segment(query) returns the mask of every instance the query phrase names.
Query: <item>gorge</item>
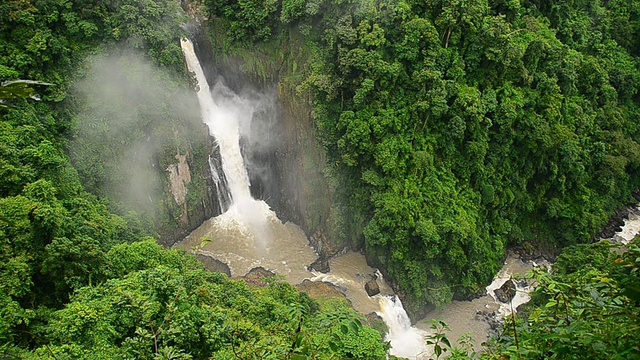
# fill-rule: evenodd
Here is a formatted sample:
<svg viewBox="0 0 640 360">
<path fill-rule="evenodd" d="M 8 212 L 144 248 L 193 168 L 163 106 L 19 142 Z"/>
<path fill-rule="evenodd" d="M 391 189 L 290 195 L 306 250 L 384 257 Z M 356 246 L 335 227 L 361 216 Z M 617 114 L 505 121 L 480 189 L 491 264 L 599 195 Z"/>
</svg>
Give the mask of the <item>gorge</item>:
<svg viewBox="0 0 640 360">
<path fill-rule="evenodd" d="M 247 128 L 254 118 L 254 113 L 259 105 L 238 97 L 219 81 L 211 91 L 190 40 L 182 39 L 181 43 L 189 70 L 195 73 L 198 84 L 198 95 L 202 117 L 215 141 L 220 152 L 222 173 L 229 186 L 229 206 L 221 215 L 208 220 L 177 246 L 187 249 L 194 249 L 197 254 L 211 257 L 228 265 L 232 276 L 242 276 L 258 265 L 285 277 L 289 283 L 298 284 L 307 279 L 334 283 L 349 298 L 355 309 L 365 313 L 380 311 L 390 329 L 389 338 L 392 354 L 413 358 L 426 351 L 423 338 L 411 324 L 399 300 L 389 300 L 390 290 L 382 278 L 378 279 L 383 288 L 383 295 L 370 299 L 364 291 L 364 283 L 377 277 L 364 261 L 364 256 L 354 253 L 340 257 L 351 261 L 332 261 L 331 270 L 327 275 L 310 271 L 309 266 L 317 257 L 302 229 L 291 223 L 283 224 L 265 202 L 252 198 L 247 172 L 240 147 L 241 127 Z M 213 169 L 211 174 L 220 174 L 219 170 Z M 228 193 L 223 189 L 222 194 Z"/>
<path fill-rule="evenodd" d="M 640 185 L 640 61 L 640 9 L 636 1 L 521 1 L 183 0 L 115 0 L 106 2 L 71 0 L 11 0 L 0 3 L 0 306 L 0 355 L 15 358 L 100 358 L 179 359 L 330 358 L 385 359 L 389 354 L 431 357 L 422 346 L 431 341 L 435 357 L 550 358 L 576 354 L 589 358 L 638 358 L 640 250 L 632 225 L 616 236 L 622 207 L 637 202 Z M 190 37 L 205 71 L 188 71 L 179 39 Z M 477 353 L 492 313 L 505 315 L 503 328 Z M 511 282 L 508 278 L 513 267 L 533 267 L 531 280 Z M 511 250 L 540 265 L 540 255 L 555 260 L 553 273 L 519 260 Z M 534 283 L 531 301 L 514 316 L 509 313 Z M 259 265 L 261 276 L 277 275 L 265 282 L 240 276 Z M 459 333 L 472 329 L 478 337 L 455 346 Z M 432 308 L 435 329 L 420 319 Z M 625 238 L 613 248 L 598 237 Z M 616 222 L 602 230 L 613 215 Z"/>
</svg>

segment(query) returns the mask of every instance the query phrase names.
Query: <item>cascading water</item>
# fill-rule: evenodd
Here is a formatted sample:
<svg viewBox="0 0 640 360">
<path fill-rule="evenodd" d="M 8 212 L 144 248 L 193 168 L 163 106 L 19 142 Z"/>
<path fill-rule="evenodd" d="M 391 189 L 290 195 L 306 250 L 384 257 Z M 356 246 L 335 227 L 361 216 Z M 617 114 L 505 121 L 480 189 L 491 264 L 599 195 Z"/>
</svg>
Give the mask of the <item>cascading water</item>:
<svg viewBox="0 0 640 360">
<path fill-rule="evenodd" d="M 386 341 L 389 341 L 392 347 L 390 353 L 393 355 L 410 359 L 417 359 L 428 358 L 430 348 L 426 347 L 425 338 L 427 332 L 412 326 L 409 318 L 401 303 L 400 299 L 395 296 L 379 296 L 380 308 L 378 314 L 385 322 L 389 328 L 389 332 L 385 338 Z"/>
<path fill-rule="evenodd" d="M 197 248 L 200 254 L 210 256 L 228 264 L 233 276 L 242 275 L 256 266 L 262 266 L 284 276 L 290 283 L 299 283 L 308 278 L 318 281 L 332 282 L 340 288 L 352 302 L 356 310 L 366 313 L 378 311 L 388 324 L 390 328 L 388 339 L 393 347 L 391 353 L 413 358 L 423 350 L 422 332 L 411 326 L 400 300 L 391 301 L 389 296 L 368 297 L 364 290 L 364 283 L 374 277 L 375 270 L 367 266 L 363 255 L 359 253 L 348 253 L 331 260 L 333 270 L 328 274 L 311 273 L 305 267 L 317 258 L 302 230 L 294 224 L 282 224 L 265 202 L 253 199 L 250 192 L 250 185 L 240 146 L 241 125 L 250 122 L 255 107 L 218 83 L 211 90 L 190 41 L 183 39 L 181 44 L 189 70 L 195 73 L 199 86 L 198 96 L 203 120 L 207 125 L 219 148 L 223 174 L 219 174 L 214 158 L 209 158 L 212 176 L 217 189 L 222 212 L 220 216 L 210 219 L 188 236 L 179 246 L 189 248 Z M 392 295 L 388 286 L 379 278 L 380 286 L 384 294 Z M 211 240 L 210 244 L 202 243 L 205 238 Z M 228 191 L 223 180 L 226 176 Z M 410 343 L 406 341 L 407 335 L 411 338 Z"/>
<path fill-rule="evenodd" d="M 193 44 L 187 39 L 182 39 L 181 44 L 189 70 L 195 73 L 199 85 L 198 96 L 202 117 L 209 129 L 210 133 L 215 139 L 218 145 L 222 161 L 222 168 L 227 178 L 232 202 L 236 203 L 252 199 L 249 190 L 249 180 L 242 156 L 239 141 L 240 135 L 239 130 L 240 126 L 239 119 L 244 116 L 251 116 L 251 110 L 240 106 L 219 106 L 214 101 L 207 81 L 193 48 Z"/>
<path fill-rule="evenodd" d="M 227 211 L 230 205 L 231 201 L 231 195 L 227 184 L 226 179 L 223 175 L 219 173 L 219 169 L 222 167 L 219 160 L 209 155 L 208 160 L 210 171 L 215 188 L 216 197 L 219 208 L 219 213 L 223 213 Z"/>
<path fill-rule="evenodd" d="M 250 191 L 250 182 L 243 158 L 240 145 L 241 126 L 251 122 L 256 106 L 248 101 L 239 97 L 220 83 L 210 88 L 191 42 L 187 39 L 182 39 L 181 44 L 188 68 L 194 73 L 199 86 L 198 97 L 203 120 L 208 127 L 218 146 L 223 174 L 219 174 L 214 157 L 209 159 L 212 175 L 217 188 L 221 204 L 229 203 L 228 209 L 221 205 L 222 215 L 209 220 L 191 234 L 182 242 L 181 246 L 198 247 L 201 254 L 211 256 L 229 265 L 233 275 L 242 275 L 254 267 L 262 266 L 283 275 L 291 282 L 299 282 L 307 276 L 306 266 L 315 260 L 316 255 L 300 229 L 292 224 L 282 224 L 266 203 L 252 198 Z M 211 246 L 200 246 L 205 238 L 211 240 Z M 280 251 L 281 247 L 285 247 L 288 251 Z"/>
</svg>

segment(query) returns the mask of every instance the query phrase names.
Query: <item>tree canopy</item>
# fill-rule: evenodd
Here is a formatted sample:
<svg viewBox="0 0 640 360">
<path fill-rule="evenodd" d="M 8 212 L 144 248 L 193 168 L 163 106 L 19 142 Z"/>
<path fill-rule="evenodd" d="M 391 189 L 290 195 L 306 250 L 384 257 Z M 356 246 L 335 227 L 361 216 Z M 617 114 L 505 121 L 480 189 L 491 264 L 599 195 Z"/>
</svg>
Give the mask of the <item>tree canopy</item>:
<svg viewBox="0 0 640 360">
<path fill-rule="evenodd" d="M 314 123 L 328 158 L 324 171 L 339 200 L 331 214 L 335 235 L 353 248 L 364 248 L 371 265 L 378 266 L 412 306 L 438 305 L 477 293 L 496 274 L 508 245 L 535 242 L 551 248 L 569 246 L 554 275 L 537 274 L 541 287 L 527 322 L 512 321 L 516 331 L 505 336 L 496 350 L 507 355 L 537 357 L 577 353 L 598 358 L 616 352 L 621 358 L 637 356 L 637 245 L 633 245 L 617 260 L 606 250 L 577 245 L 593 239 L 614 211 L 633 200 L 631 194 L 640 184 L 639 72 L 640 6 L 637 1 L 433 0 L 354 1 L 346 0 L 202 0 L 205 13 L 232 48 L 281 43 L 297 37 L 307 60 L 278 70 L 295 72 L 298 94 L 311 94 Z M 175 110 L 163 107 L 188 80 L 177 39 L 183 32 L 184 13 L 174 0 L 131 1 L 9 0 L 0 4 L 0 186 L 0 352 L 17 357 L 135 358 L 385 358 L 385 347 L 378 332 L 361 325 L 362 319 L 341 302 L 311 300 L 277 279 L 261 290 L 204 271 L 191 256 L 163 249 L 145 237 L 154 231 L 136 214 L 115 206 L 102 185 L 113 180 L 99 166 L 114 166 L 84 145 L 68 159 L 69 144 L 75 135 L 81 145 L 102 137 L 106 118 L 118 119 L 111 111 L 118 105 L 84 109 L 73 91 L 74 80 L 87 76 L 89 54 L 115 54 L 126 61 L 128 54 L 139 53 L 169 74 L 158 80 L 169 87 L 141 107 L 141 122 L 126 135 L 145 136 L 154 116 L 175 118 Z M 56 85 L 40 89 L 41 103 L 21 98 L 33 94 L 19 79 Z M 88 132 L 77 132 L 79 110 L 86 110 Z M 588 261 L 599 267 L 573 268 Z M 144 71 L 132 65 L 130 70 L 144 77 Z M 284 55 L 274 61 L 292 61 Z"/>
<path fill-rule="evenodd" d="M 386 349 L 379 332 L 362 325 L 364 318 L 353 311 L 345 301 L 331 300 L 319 303 L 277 279 L 261 290 L 204 270 L 193 256 L 160 247 L 149 236 L 160 229 L 148 226 L 143 216 L 131 211 L 131 203 L 116 203 L 114 194 L 104 184 L 114 183 L 118 173 L 100 171 L 101 165 L 113 169 L 122 148 L 153 132 L 145 131 L 154 126 L 163 136 L 156 146 L 197 153 L 201 144 L 177 135 L 188 122 L 191 118 L 177 107 L 193 105 L 194 93 L 186 100 L 190 79 L 184 67 L 178 39 L 183 33 L 184 13 L 175 1 L 85 1 L 53 0 L 37 1 L 9 0 L 0 5 L 0 159 L 0 353 L 7 358 L 107 358 L 192 359 L 252 357 L 385 358 Z M 108 89 L 145 102 L 137 105 L 138 115 L 123 116 L 118 104 L 98 101 L 86 102 L 81 96 L 105 96 L 97 90 L 106 86 L 90 67 L 96 63 L 106 67 L 104 59 L 120 59 L 129 76 L 111 73 L 123 81 Z M 121 126 L 123 121 L 130 124 L 122 143 L 115 145 L 105 128 Z M 157 92 L 145 98 L 131 82 L 141 78 Z M 93 92 L 77 90 L 80 81 L 93 81 Z M 43 101 L 31 102 L 36 85 Z M 198 181 L 193 181 L 191 196 L 198 198 Z M 150 72 L 148 63 L 163 70 Z"/>
<path fill-rule="evenodd" d="M 259 2 L 206 1 L 213 23 L 228 23 L 229 37 L 239 47 L 263 43 L 268 47 L 301 35 L 310 54 L 297 89 L 312 92 L 314 120 L 328 156 L 326 174 L 337 183 L 336 222 L 344 244 L 365 248 L 370 264 L 380 267 L 413 303 L 442 305 L 455 296 L 466 297 L 481 290 L 500 266 L 507 246 L 531 241 L 551 249 L 586 242 L 595 237 L 617 208 L 632 201 L 631 192 L 639 186 L 638 86 L 640 79 L 637 44 L 639 15 L 636 1 L 557 1 L 553 2 L 486 0 L 458 1 L 307 1 L 264 4 L 265 14 L 248 11 Z M 268 29 L 269 35 L 256 36 L 254 29 Z M 234 28 L 246 17 L 250 28 Z"/>
</svg>

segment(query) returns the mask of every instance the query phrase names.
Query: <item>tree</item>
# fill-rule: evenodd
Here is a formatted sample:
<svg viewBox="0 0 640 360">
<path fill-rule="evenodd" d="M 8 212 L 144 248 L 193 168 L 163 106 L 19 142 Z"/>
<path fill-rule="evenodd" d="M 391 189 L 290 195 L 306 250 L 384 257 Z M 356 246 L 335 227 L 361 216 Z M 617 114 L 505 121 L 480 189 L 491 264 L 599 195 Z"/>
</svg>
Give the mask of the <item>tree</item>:
<svg viewBox="0 0 640 360">
<path fill-rule="evenodd" d="M 639 305 L 637 273 L 640 266 L 637 239 L 630 244 L 622 247 L 623 255 L 611 251 L 611 247 L 603 242 L 566 248 L 558 259 L 551 274 L 542 270 L 535 270 L 531 276 L 538 284 L 523 319 L 514 315 L 505 320 L 504 334 L 494 341 L 486 358 L 498 358 L 502 356 L 522 356 L 534 359 L 543 359 L 551 356 L 561 358 L 584 358 L 611 357 L 619 359 L 634 359 L 640 354 L 638 328 Z"/>
</svg>

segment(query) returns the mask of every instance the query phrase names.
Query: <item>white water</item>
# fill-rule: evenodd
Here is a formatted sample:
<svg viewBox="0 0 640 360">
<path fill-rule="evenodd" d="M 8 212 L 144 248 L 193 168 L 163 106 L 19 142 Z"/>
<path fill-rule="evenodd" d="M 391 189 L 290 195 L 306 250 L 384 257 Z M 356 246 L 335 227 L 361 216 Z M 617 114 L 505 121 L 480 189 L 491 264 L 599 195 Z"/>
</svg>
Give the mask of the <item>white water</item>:
<svg viewBox="0 0 640 360">
<path fill-rule="evenodd" d="M 390 342 L 391 346 L 390 354 L 400 357 L 411 359 L 418 359 L 427 358 L 430 354 L 429 349 L 425 342 L 425 338 L 429 333 L 426 331 L 412 326 L 409 318 L 401 303 L 400 299 L 395 296 L 391 297 L 385 296 L 379 296 L 380 310 L 378 313 L 389 327 L 389 331 L 385 340 Z"/>
<path fill-rule="evenodd" d="M 628 218 L 624 220 L 624 225 L 622 228 L 622 230 L 614 235 L 613 240 L 617 241 L 623 244 L 627 244 L 640 233 L 640 206 L 636 206 L 629 210 Z"/>
<path fill-rule="evenodd" d="M 226 212 L 231 201 L 231 195 L 226 184 L 223 177 L 218 173 L 218 166 L 214 163 L 214 159 L 209 155 L 208 162 L 212 179 L 214 183 L 216 193 L 216 197 L 219 208 L 220 213 Z"/>
<path fill-rule="evenodd" d="M 242 156 L 239 143 L 240 135 L 240 121 L 251 117 L 253 113 L 252 108 L 242 103 L 242 99 L 236 96 L 222 97 L 221 103 L 215 103 L 210 89 L 202 68 L 194 51 L 193 44 L 187 39 L 181 39 L 181 45 L 189 70 L 195 73 L 199 88 L 197 95 L 203 120 L 208 127 L 210 133 L 217 141 L 221 155 L 223 171 L 227 178 L 232 200 L 235 204 L 252 200 L 249 189 L 249 180 Z M 217 84 L 213 91 L 224 95 L 225 90 L 221 84 Z"/>
<path fill-rule="evenodd" d="M 515 294 L 509 303 L 502 303 L 496 298 L 495 291 L 501 288 L 507 281 L 512 281 L 512 276 L 524 276 L 525 272 L 534 267 L 534 262 L 530 261 L 522 264 L 520 270 L 516 270 L 511 266 L 507 266 L 506 262 L 499 272 L 494 278 L 491 284 L 486 287 L 487 294 L 493 299 L 494 303 L 499 305 L 498 314 L 503 318 L 517 311 L 517 307 L 530 301 L 531 299 L 530 294 L 533 289 L 527 282 L 515 282 L 516 292 Z M 518 261 L 513 257 L 509 260 L 512 262 Z"/>
</svg>

